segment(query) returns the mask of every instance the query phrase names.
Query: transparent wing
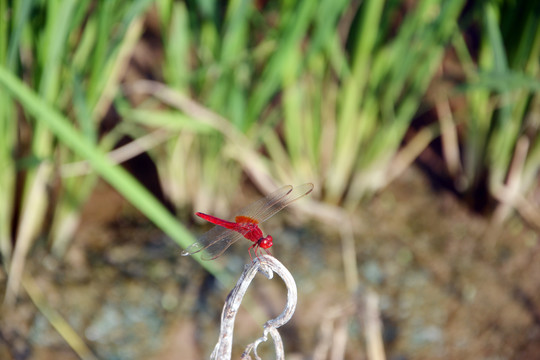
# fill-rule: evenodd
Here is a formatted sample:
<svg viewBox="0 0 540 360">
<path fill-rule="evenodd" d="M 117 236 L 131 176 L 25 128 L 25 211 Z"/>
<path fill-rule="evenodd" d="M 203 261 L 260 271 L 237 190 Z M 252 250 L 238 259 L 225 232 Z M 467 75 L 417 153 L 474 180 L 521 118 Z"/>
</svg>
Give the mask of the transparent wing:
<svg viewBox="0 0 540 360">
<path fill-rule="evenodd" d="M 289 185 L 283 187 L 243 209 L 238 212 L 238 215 L 250 217 L 260 222 L 262 222 L 268 219 L 287 206 L 291 203 L 308 194 L 313 190 L 314 186 L 311 182 L 294 187 Z"/>
<path fill-rule="evenodd" d="M 197 241 L 184 250 L 181 254 L 182 256 L 186 256 L 194 254 L 204 250 L 204 253 L 201 258 L 205 260 L 211 260 L 218 257 L 232 244 L 244 236 L 240 233 L 217 225 L 199 237 Z"/>
<path fill-rule="evenodd" d="M 237 216 L 245 216 L 250 217 L 260 222 L 261 222 L 261 219 L 255 216 L 260 214 L 272 204 L 277 202 L 291 192 L 294 188 L 290 185 L 287 185 L 260 199 L 243 208 L 237 212 Z"/>
<path fill-rule="evenodd" d="M 208 247 L 204 249 L 204 253 L 201 258 L 204 260 L 211 260 L 215 259 L 223 254 L 227 250 L 229 246 L 243 237 L 244 236 L 240 233 L 230 230 L 231 235 L 221 239 L 221 240 L 216 242 L 212 242 Z"/>
</svg>

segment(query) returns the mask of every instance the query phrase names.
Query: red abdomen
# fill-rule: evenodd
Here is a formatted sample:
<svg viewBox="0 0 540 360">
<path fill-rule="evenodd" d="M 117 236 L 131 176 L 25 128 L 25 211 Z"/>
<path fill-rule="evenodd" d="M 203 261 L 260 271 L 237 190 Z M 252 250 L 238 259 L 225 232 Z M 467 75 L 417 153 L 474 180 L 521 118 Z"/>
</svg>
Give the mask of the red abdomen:
<svg viewBox="0 0 540 360">
<path fill-rule="evenodd" d="M 196 215 L 212 223 L 217 225 L 240 233 L 247 239 L 253 242 L 259 241 L 263 236 L 262 230 L 258 227 L 258 221 L 252 218 L 244 216 L 237 216 L 235 219 L 236 222 L 232 222 L 221 219 L 214 216 L 198 212 L 197 211 Z"/>
<path fill-rule="evenodd" d="M 212 223 L 223 227 L 229 229 L 235 230 L 239 227 L 237 223 L 224 220 L 211 215 L 205 214 L 197 211 L 196 215 Z"/>
</svg>

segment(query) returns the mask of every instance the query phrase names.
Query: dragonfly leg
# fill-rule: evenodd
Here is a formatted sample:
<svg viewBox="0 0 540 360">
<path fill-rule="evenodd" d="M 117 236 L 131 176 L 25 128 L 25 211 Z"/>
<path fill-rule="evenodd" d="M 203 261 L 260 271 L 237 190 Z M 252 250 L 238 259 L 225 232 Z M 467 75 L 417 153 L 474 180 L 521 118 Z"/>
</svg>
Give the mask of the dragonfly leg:
<svg viewBox="0 0 540 360">
<path fill-rule="evenodd" d="M 250 257 L 251 261 L 253 261 L 253 256 L 252 258 L 251 250 L 254 249 L 254 254 L 257 255 L 258 244 L 256 242 L 248 248 L 248 253 Z"/>
<path fill-rule="evenodd" d="M 266 251 L 266 252 L 268 255 L 273 256 L 269 250 L 267 249 L 262 248 Z"/>
</svg>

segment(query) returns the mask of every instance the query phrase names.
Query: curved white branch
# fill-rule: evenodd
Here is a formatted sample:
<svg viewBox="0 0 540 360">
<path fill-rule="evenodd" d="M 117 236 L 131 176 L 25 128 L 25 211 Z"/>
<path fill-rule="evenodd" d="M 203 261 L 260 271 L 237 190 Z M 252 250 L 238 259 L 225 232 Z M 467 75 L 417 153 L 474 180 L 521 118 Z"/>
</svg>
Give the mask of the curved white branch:
<svg viewBox="0 0 540 360">
<path fill-rule="evenodd" d="M 250 284 L 258 271 L 264 274 L 268 279 L 272 279 L 274 272 L 278 274 L 286 284 L 287 290 L 287 300 L 285 308 L 281 314 L 275 318 L 268 321 L 264 324 L 264 335 L 251 344 L 247 346 L 241 358 L 250 359 L 250 351 L 253 351 L 256 359 L 260 359 L 257 353 L 257 348 L 260 343 L 267 340 L 268 333 L 273 337 L 276 354 L 276 359 L 284 359 L 283 343 L 279 334 L 277 328 L 288 322 L 294 313 L 297 303 L 297 288 L 294 279 L 286 267 L 273 257 L 265 255 L 256 258 L 250 264 L 246 265 L 242 274 L 236 285 L 228 296 L 222 313 L 221 322 L 220 335 L 219 340 L 212 353 L 211 359 L 231 359 L 234 322 L 235 318 L 242 300 Z"/>
</svg>

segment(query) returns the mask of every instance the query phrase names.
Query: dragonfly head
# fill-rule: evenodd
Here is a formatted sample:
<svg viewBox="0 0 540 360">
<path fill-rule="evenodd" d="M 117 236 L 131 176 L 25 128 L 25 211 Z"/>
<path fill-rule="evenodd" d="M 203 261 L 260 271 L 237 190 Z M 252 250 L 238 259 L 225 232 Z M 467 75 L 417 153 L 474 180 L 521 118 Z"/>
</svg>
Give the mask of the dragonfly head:
<svg viewBox="0 0 540 360">
<path fill-rule="evenodd" d="M 273 243 L 273 239 L 271 235 L 269 235 L 265 237 L 260 239 L 258 243 L 258 246 L 264 249 L 268 249 L 268 248 L 272 247 Z"/>
</svg>

